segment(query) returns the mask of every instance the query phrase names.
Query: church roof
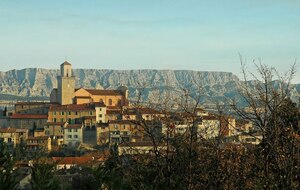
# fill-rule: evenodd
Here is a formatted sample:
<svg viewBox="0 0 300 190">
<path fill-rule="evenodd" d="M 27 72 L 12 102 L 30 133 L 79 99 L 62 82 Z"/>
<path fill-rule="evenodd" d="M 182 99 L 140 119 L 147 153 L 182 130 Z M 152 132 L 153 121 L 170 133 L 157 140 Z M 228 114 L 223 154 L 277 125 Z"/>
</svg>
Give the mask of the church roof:
<svg viewBox="0 0 300 190">
<path fill-rule="evenodd" d="M 87 91 L 91 94 L 94 95 L 123 95 L 121 91 L 119 90 L 106 90 L 90 89 L 84 89 Z"/>
</svg>

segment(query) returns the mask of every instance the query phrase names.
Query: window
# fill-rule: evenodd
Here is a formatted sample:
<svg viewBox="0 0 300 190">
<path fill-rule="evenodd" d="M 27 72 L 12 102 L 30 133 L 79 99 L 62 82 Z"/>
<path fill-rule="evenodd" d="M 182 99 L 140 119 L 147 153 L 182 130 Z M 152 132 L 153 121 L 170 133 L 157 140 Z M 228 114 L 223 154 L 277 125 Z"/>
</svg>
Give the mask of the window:
<svg viewBox="0 0 300 190">
<path fill-rule="evenodd" d="M 112 105 L 112 99 L 109 99 L 109 105 Z"/>
<path fill-rule="evenodd" d="M 72 135 L 68 135 L 68 138 L 72 138 Z"/>
<path fill-rule="evenodd" d="M 90 112 L 88 113 L 91 115 L 94 113 Z"/>
<path fill-rule="evenodd" d="M 46 130 L 48 131 L 45 131 L 45 135 L 48 135 L 46 136 L 50 135 L 50 131 Z"/>
<path fill-rule="evenodd" d="M 8 138 L 8 142 L 12 142 L 12 138 Z"/>
<path fill-rule="evenodd" d="M 99 114 L 99 117 L 102 118 L 102 114 Z"/>
<path fill-rule="evenodd" d="M 102 111 L 102 108 L 99 108 L 99 111 Z"/>
<path fill-rule="evenodd" d="M 69 124 L 71 124 L 71 118 L 69 118 L 68 121 Z"/>
<path fill-rule="evenodd" d="M 127 128 L 125 127 L 127 126 L 123 125 L 123 129 Z"/>
<path fill-rule="evenodd" d="M 74 135 L 74 138 L 78 138 L 78 135 Z"/>
<path fill-rule="evenodd" d="M 61 112 L 61 115 L 64 115 L 64 112 Z"/>
<path fill-rule="evenodd" d="M 64 122 L 64 120 L 65 119 L 61 118 L 61 122 Z"/>
<path fill-rule="evenodd" d="M 55 123 L 56 122 L 56 118 L 53 118 L 53 122 Z"/>
<path fill-rule="evenodd" d="M 98 102 L 103 103 L 103 99 L 99 99 L 101 100 Z"/>
<path fill-rule="evenodd" d="M 118 125 L 115 124 L 114 127 L 116 129 L 118 129 Z"/>
<path fill-rule="evenodd" d="M 78 132 L 78 129 L 74 129 L 74 132 Z"/>
<path fill-rule="evenodd" d="M 68 129 L 68 132 L 72 132 L 72 129 Z"/>
<path fill-rule="evenodd" d="M 75 112 L 75 115 L 78 115 L 78 112 Z"/>
<path fill-rule="evenodd" d="M 68 115 L 71 115 L 71 111 L 70 112 L 69 110 Z"/>
</svg>

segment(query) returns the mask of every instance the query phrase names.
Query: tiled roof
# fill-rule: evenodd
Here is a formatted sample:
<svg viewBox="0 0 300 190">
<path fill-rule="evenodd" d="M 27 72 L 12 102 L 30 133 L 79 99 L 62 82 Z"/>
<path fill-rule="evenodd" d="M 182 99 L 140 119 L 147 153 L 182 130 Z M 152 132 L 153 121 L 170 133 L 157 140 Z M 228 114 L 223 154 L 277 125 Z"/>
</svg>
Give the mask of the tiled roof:
<svg viewBox="0 0 300 190">
<path fill-rule="evenodd" d="M 64 128 L 67 129 L 81 129 L 82 128 L 82 124 L 69 124 Z"/>
<path fill-rule="evenodd" d="M 121 114 L 121 111 L 119 110 L 108 110 L 107 109 L 106 114 Z"/>
<path fill-rule="evenodd" d="M 70 104 L 68 105 L 56 105 L 50 106 L 50 111 L 72 111 L 89 110 L 95 110 L 94 105 L 90 104 Z"/>
<path fill-rule="evenodd" d="M 47 102 L 17 102 L 16 105 L 48 105 L 51 103 Z"/>
<path fill-rule="evenodd" d="M 85 164 L 92 162 L 94 159 L 94 157 L 52 157 L 52 159 L 55 163 L 56 162 L 60 165 L 74 164 L 78 165 Z"/>
<path fill-rule="evenodd" d="M 124 142 L 118 145 L 121 147 L 130 147 L 145 146 L 155 146 L 153 143 L 154 142 L 148 141 L 143 141 L 139 142 Z M 156 146 L 164 146 L 161 144 L 157 144 Z"/>
<path fill-rule="evenodd" d="M 137 122 L 137 121 L 123 120 L 112 120 L 108 122 L 110 123 L 108 124 L 136 124 Z"/>
<path fill-rule="evenodd" d="M 10 128 L 0 128 L 0 133 L 19 133 L 28 132 L 28 129 L 16 128 L 12 128 L 8 127 Z"/>
<path fill-rule="evenodd" d="M 49 122 L 45 125 L 50 125 L 48 126 L 53 125 L 64 125 L 66 123 L 62 122 Z"/>
<path fill-rule="evenodd" d="M 75 98 L 80 98 L 91 99 L 91 96 L 75 96 Z"/>
<path fill-rule="evenodd" d="M 15 133 L 16 132 L 16 128 L 0 128 L 0 133 Z"/>
<path fill-rule="evenodd" d="M 9 117 L 12 119 L 47 119 L 48 117 L 48 115 L 36 114 L 13 114 L 13 115 Z"/>
<path fill-rule="evenodd" d="M 26 139 L 28 140 L 46 140 L 50 137 L 46 136 L 41 136 L 35 137 L 31 136 Z"/>
<path fill-rule="evenodd" d="M 91 94 L 94 95 L 123 95 L 122 92 L 123 91 L 117 90 L 106 90 L 90 89 L 84 89 L 87 91 Z"/>
</svg>

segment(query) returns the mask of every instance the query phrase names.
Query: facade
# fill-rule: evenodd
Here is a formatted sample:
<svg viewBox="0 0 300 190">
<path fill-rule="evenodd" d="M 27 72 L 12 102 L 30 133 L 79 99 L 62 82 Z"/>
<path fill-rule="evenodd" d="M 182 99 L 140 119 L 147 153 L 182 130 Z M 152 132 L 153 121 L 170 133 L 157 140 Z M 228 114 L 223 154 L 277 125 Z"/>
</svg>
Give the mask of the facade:
<svg viewBox="0 0 300 190">
<path fill-rule="evenodd" d="M 9 128 L 0 128 L 0 141 L 7 143 L 9 146 L 13 146 L 14 147 L 22 142 L 26 142 L 26 141 L 28 137 L 28 129 Z"/>
<path fill-rule="evenodd" d="M 17 102 L 15 105 L 15 113 L 18 114 L 40 114 L 44 115 L 48 113 L 48 110 L 50 106 L 50 103 L 42 102 Z"/>
<path fill-rule="evenodd" d="M 51 143 L 51 138 L 47 136 L 40 136 L 36 137 L 28 137 L 26 141 L 26 147 L 28 152 L 36 151 L 38 150 L 49 151 L 47 152 L 51 151 L 52 148 Z"/>
<path fill-rule="evenodd" d="M 167 149 L 166 145 L 157 145 L 155 146 L 152 142 L 148 141 L 146 142 L 135 142 L 121 143 L 118 147 L 118 151 L 119 155 L 135 155 L 146 154 L 150 154 L 154 155 L 156 150 L 162 152 Z"/>
<path fill-rule="evenodd" d="M 94 120 L 94 124 L 96 124 L 96 114 L 95 105 L 89 104 L 83 104 L 79 105 L 73 104 L 69 104 L 71 105 L 54 105 L 50 107 L 48 115 L 48 122 L 56 123 L 58 122 L 62 123 L 66 122 L 70 124 L 76 124 L 84 122 L 84 119 L 92 117 L 95 118 Z"/>
<path fill-rule="evenodd" d="M 103 103 L 108 106 L 123 106 L 127 105 L 128 91 L 126 87 L 122 88 L 122 86 L 117 90 L 105 90 L 91 89 L 87 89 L 81 88 L 76 90 L 75 93 L 75 98 L 74 103 L 77 104 L 91 103 L 96 102 Z"/>
<path fill-rule="evenodd" d="M 71 147 L 76 147 L 80 145 L 83 141 L 83 124 L 67 124 L 64 128 L 64 144 Z"/>
<path fill-rule="evenodd" d="M 47 118 L 48 118 L 47 114 L 14 114 L 8 118 L 8 125 L 9 127 L 18 128 L 24 128 L 28 129 L 39 128 L 43 128 L 44 126 L 47 122 Z"/>
</svg>

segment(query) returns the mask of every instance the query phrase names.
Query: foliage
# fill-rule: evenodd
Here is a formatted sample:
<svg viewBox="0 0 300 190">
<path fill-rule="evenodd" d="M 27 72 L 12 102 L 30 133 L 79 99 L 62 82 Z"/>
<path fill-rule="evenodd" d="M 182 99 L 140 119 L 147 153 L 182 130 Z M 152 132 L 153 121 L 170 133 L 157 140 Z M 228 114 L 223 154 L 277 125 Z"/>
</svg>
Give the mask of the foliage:
<svg viewBox="0 0 300 190">
<path fill-rule="evenodd" d="M 53 172 L 55 168 L 55 164 L 51 163 L 52 162 L 47 162 L 47 160 L 43 160 L 42 158 L 38 158 L 33 161 L 31 168 L 31 178 L 30 182 L 31 188 L 33 190 L 51 190 L 58 189 L 59 187 L 59 183 L 55 176 Z"/>
<path fill-rule="evenodd" d="M 17 179 L 18 175 L 19 175 L 17 170 L 14 169 L 15 159 L 9 151 L 7 146 L 5 143 L 1 142 L 0 143 L 0 190 L 4 190 L 11 189 L 9 190 L 17 189 L 18 183 Z"/>
</svg>

